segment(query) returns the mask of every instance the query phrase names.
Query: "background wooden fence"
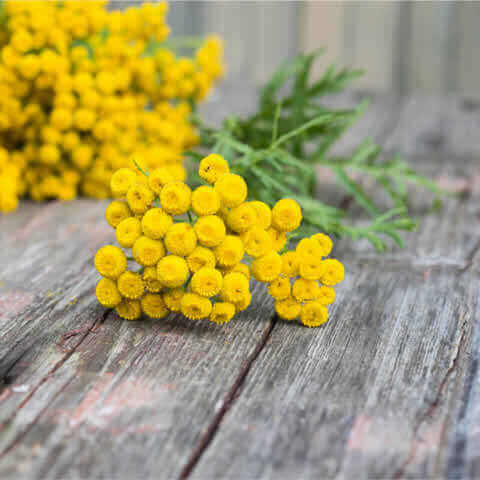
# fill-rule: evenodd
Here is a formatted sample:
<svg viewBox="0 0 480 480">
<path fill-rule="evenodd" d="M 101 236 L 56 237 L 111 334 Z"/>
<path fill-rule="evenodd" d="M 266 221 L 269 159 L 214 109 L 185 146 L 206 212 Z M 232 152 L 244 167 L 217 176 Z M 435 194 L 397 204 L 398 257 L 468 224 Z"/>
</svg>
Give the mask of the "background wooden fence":
<svg viewBox="0 0 480 480">
<path fill-rule="evenodd" d="M 357 86 L 387 90 L 403 93 L 416 89 L 438 92 L 456 91 L 471 95 L 480 95 L 479 29 L 480 21 L 480 2 L 368 2 L 319 1 L 313 2 L 269 1 L 175 1 L 170 4 L 170 22 L 175 34 L 197 34 L 216 31 L 225 38 L 229 76 L 256 83 L 265 79 L 282 60 L 300 50 L 309 50 L 321 46 L 328 46 L 328 52 L 323 59 L 323 64 L 334 61 L 340 65 L 358 66 L 367 70 L 366 75 L 358 81 Z M 120 7 L 132 2 L 114 2 L 114 7 Z"/>
</svg>

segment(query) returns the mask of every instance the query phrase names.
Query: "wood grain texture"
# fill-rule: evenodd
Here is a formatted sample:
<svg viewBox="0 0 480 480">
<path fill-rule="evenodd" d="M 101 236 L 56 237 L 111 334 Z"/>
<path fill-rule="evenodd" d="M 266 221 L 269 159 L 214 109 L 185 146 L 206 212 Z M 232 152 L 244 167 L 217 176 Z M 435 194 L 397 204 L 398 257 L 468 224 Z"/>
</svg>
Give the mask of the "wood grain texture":
<svg viewBox="0 0 480 480">
<path fill-rule="evenodd" d="M 428 214 L 429 198 L 417 194 L 413 201 L 420 220 L 419 232 L 406 235 L 407 247 L 379 255 L 366 243 L 337 242 L 334 253 L 346 264 L 347 278 L 340 288 L 327 326 L 313 330 L 272 318 L 272 304 L 261 287 L 254 292 L 254 306 L 225 328 L 173 316 L 161 321 L 126 322 L 95 304 L 94 290 L 97 277 L 91 261 L 96 248 L 113 240 L 112 232 L 103 219 L 104 203 L 82 200 L 67 204 L 23 205 L 17 213 L 0 219 L 0 476 L 7 478 L 189 478 L 201 479 L 420 478 L 477 478 L 480 474 L 478 443 L 480 334 L 479 314 L 480 234 L 478 138 L 464 133 L 478 118 L 476 103 L 459 98 L 409 97 L 404 100 L 379 95 L 371 110 L 337 150 L 346 152 L 367 134 L 408 156 L 416 167 L 465 194 L 446 199 L 443 211 Z M 221 90 L 205 108 L 218 115 L 251 109 L 254 99 L 252 91 Z M 335 100 L 340 106 L 355 103 L 361 94 L 353 93 Z"/>
</svg>

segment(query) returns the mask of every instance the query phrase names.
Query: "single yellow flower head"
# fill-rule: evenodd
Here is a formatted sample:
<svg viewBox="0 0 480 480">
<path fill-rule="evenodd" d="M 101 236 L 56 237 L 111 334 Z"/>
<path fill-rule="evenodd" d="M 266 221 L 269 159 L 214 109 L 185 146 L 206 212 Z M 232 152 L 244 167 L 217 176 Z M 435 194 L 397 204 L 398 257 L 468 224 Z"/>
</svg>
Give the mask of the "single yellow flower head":
<svg viewBox="0 0 480 480">
<path fill-rule="evenodd" d="M 278 252 L 284 248 L 286 244 L 287 240 L 286 233 L 278 230 L 272 227 L 267 230 L 267 231 L 271 237 L 273 244 L 273 249 L 277 252 Z"/>
<path fill-rule="evenodd" d="M 302 213 L 300 207 L 297 202 L 291 199 L 280 199 L 275 205 L 272 210 L 272 223 L 273 227 L 280 231 L 290 232 L 299 227 L 302 219 Z"/>
<path fill-rule="evenodd" d="M 299 273 L 302 278 L 309 280 L 318 280 L 322 277 L 324 266 L 324 261 L 321 260 L 321 257 L 313 256 L 310 255 L 300 256 L 299 265 Z"/>
<path fill-rule="evenodd" d="M 320 279 L 323 284 L 329 286 L 333 286 L 344 280 L 345 272 L 344 267 L 342 263 L 335 259 L 327 259 L 323 261 L 321 278 Z"/>
<path fill-rule="evenodd" d="M 160 201 L 163 209 L 168 213 L 172 215 L 180 215 L 186 213 L 190 207 L 191 201 L 191 190 L 185 183 L 177 181 L 175 182 L 170 182 L 163 187 L 160 194 Z"/>
<path fill-rule="evenodd" d="M 321 286 L 320 287 L 319 292 L 317 300 L 323 305 L 328 305 L 333 303 L 335 299 L 336 295 L 335 290 L 331 287 L 323 285 Z"/>
<path fill-rule="evenodd" d="M 127 269 L 127 260 L 125 254 L 118 246 L 108 245 L 100 248 L 95 255 L 94 263 L 97 270 L 102 276 L 115 280 Z"/>
<path fill-rule="evenodd" d="M 300 317 L 302 324 L 308 327 L 317 327 L 327 322 L 329 314 L 327 308 L 318 301 L 311 301 L 313 302 L 308 302 L 303 305 L 301 310 Z"/>
<path fill-rule="evenodd" d="M 204 267 L 215 268 L 216 261 L 214 253 L 209 249 L 201 246 L 197 246 L 193 251 L 193 252 L 188 255 L 187 259 L 187 263 L 190 271 L 194 273 L 198 271 Z"/>
<path fill-rule="evenodd" d="M 278 316 L 283 319 L 288 320 L 292 320 L 296 319 L 300 315 L 302 307 L 301 303 L 300 303 L 292 297 L 287 298 L 282 300 L 277 300 L 275 303 L 275 310 Z"/>
<path fill-rule="evenodd" d="M 333 245 L 332 241 L 329 236 L 326 235 L 322 233 L 318 233 L 314 235 L 310 238 L 316 240 L 320 245 L 322 249 L 322 256 L 325 256 L 324 257 L 329 255 L 332 249 Z"/>
<path fill-rule="evenodd" d="M 134 217 L 130 217 L 123 220 L 117 225 L 116 230 L 116 237 L 117 241 L 122 247 L 127 248 L 131 248 L 134 244 L 136 240 L 142 235 L 141 221 Z"/>
<path fill-rule="evenodd" d="M 255 258 L 266 255 L 270 251 L 273 249 L 273 244 L 272 239 L 270 235 L 267 231 L 260 227 L 253 227 L 253 228 L 244 233 L 241 237 L 245 248 L 245 252 L 249 255 Z"/>
<path fill-rule="evenodd" d="M 184 288 L 173 288 L 168 290 L 164 292 L 163 297 L 165 304 L 170 311 L 175 312 L 180 312 L 181 308 L 181 301 L 185 293 Z"/>
<path fill-rule="evenodd" d="M 146 290 L 153 293 L 157 293 L 162 290 L 163 286 L 157 277 L 157 268 L 153 266 L 145 267 L 142 277 Z"/>
<path fill-rule="evenodd" d="M 277 252 L 271 251 L 265 255 L 256 259 L 252 262 L 251 269 L 252 274 L 255 279 L 262 282 L 271 282 L 277 278 L 280 274 L 282 269 L 282 260 L 280 256 Z"/>
<path fill-rule="evenodd" d="M 138 182 L 134 186 L 130 187 L 128 191 L 126 196 L 128 204 L 131 210 L 136 214 L 141 214 L 145 213 L 153 202 L 155 197 L 153 191 L 146 185 Z"/>
<path fill-rule="evenodd" d="M 235 306 L 236 310 L 237 313 L 243 311 L 248 308 L 249 305 L 251 304 L 252 296 L 250 292 L 247 292 L 239 301 L 235 302 Z"/>
<path fill-rule="evenodd" d="M 302 258 L 313 257 L 321 258 L 322 256 L 323 250 L 318 241 L 314 239 L 310 238 L 304 238 L 297 244 L 296 249 L 300 262 Z"/>
<path fill-rule="evenodd" d="M 118 289 L 115 281 L 108 278 L 102 278 L 98 283 L 96 289 L 96 296 L 98 300 L 101 305 L 107 308 L 112 308 L 118 305 L 122 300 L 122 298 Z"/>
<path fill-rule="evenodd" d="M 213 268 L 203 267 L 195 273 L 192 277 L 190 284 L 192 291 L 202 296 L 208 297 L 212 297 L 218 294 L 222 288 L 223 282 L 223 278 L 221 273 L 217 270 Z"/>
<path fill-rule="evenodd" d="M 125 202 L 119 201 L 112 201 L 108 206 L 105 213 L 105 217 L 108 223 L 115 229 L 121 221 L 132 216 L 132 214 L 128 206 Z"/>
<path fill-rule="evenodd" d="M 180 256 L 187 256 L 194 251 L 197 244 L 197 237 L 195 232 L 189 223 L 177 223 L 172 225 L 165 236 L 165 246 L 170 253 Z"/>
<path fill-rule="evenodd" d="M 185 260 L 181 257 L 173 255 L 165 256 L 157 263 L 157 278 L 165 287 L 173 288 L 182 286 L 187 280 L 189 273 L 188 265 Z"/>
<path fill-rule="evenodd" d="M 230 171 L 227 161 L 224 158 L 217 154 L 211 154 L 206 157 L 202 159 L 199 165 L 199 176 L 209 183 L 213 184 L 222 176 Z"/>
<path fill-rule="evenodd" d="M 151 266 L 156 265 L 159 260 L 165 255 L 165 249 L 161 241 L 151 239 L 145 236 L 140 236 L 135 242 L 132 248 L 132 254 L 137 263 L 143 266 Z"/>
<path fill-rule="evenodd" d="M 144 234 L 148 237 L 154 239 L 159 239 L 164 237 L 167 232 L 173 224 L 173 218 L 160 208 L 152 208 L 146 212 L 141 221 L 141 226 Z"/>
<path fill-rule="evenodd" d="M 269 294 L 274 298 L 278 300 L 282 300 L 287 298 L 291 296 L 291 287 L 289 278 L 283 276 L 279 276 L 278 278 L 269 283 L 268 290 Z"/>
<path fill-rule="evenodd" d="M 120 317 L 127 320 L 135 320 L 140 318 L 142 312 L 140 302 L 136 300 L 123 299 L 121 303 L 116 306 L 115 310 Z"/>
<path fill-rule="evenodd" d="M 238 263 L 232 267 L 224 268 L 224 274 L 235 272 L 241 273 L 242 274 L 248 279 L 250 279 L 250 269 L 248 265 L 243 263 Z"/>
<path fill-rule="evenodd" d="M 255 225 L 263 229 L 267 230 L 271 226 L 272 218 L 272 213 L 270 207 L 266 203 L 259 201 L 253 201 L 249 202 L 250 206 L 255 210 L 256 214 L 256 220 Z"/>
<path fill-rule="evenodd" d="M 126 195 L 128 190 L 135 185 L 136 181 L 136 173 L 132 170 L 128 168 L 121 168 L 114 173 L 111 178 L 110 183 L 111 190 L 114 197 L 122 197 Z"/>
<path fill-rule="evenodd" d="M 293 285 L 292 290 L 293 297 L 300 302 L 310 300 L 314 300 L 318 298 L 319 294 L 319 285 L 316 281 L 299 278 L 295 281 Z"/>
<path fill-rule="evenodd" d="M 181 300 L 181 311 L 184 316 L 190 319 L 195 320 L 205 318 L 209 316 L 212 310 L 212 305 L 209 299 L 194 293 L 186 293 Z"/>
<path fill-rule="evenodd" d="M 226 234 L 226 228 L 222 219 L 214 215 L 206 215 L 198 219 L 195 224 L 194 229 L 200 244 L 207 247 L 215 247 L 221 244 L 225 240 Z"/>
<path fill-rule="evenodd" d="M 145 287 L 142 278 L 140 274 L 131 271 L 127 271 L 120 275 L 117 281 L 117 286 L 119 291 L 121 295 L 129 299 L 139 299 L 143 295 Z"/>
<path fill-rule="evenodd" d="M 241 273 L 237 272 L 233 272 L 225 275 L 223 282 L 223 287 L 221 293 L 222 299 L 228 302 L 232 303 L 236 303 L 241 301 L 249 291 L 249 282 L 247 278 Z"/>
<path fill-rule="evenodd" d="M 163 188 L 166 184 L 172 182 L 176 180 L 174 177 L 173 173 L 168 166 L 164 166 L 156 169 L 151 172 L 148 178 L 148 183 L 150 188 L 158 195 L 160 195 Z"/>
<path fill-rule="evenodd" d="M 247 186 L 244 179 L 240 176 L 235 174 L 227 173 L 219 178 L 215 183 L 214 187 L 219 195 L 223 205 L 230 208 L 236 207 L 243 203 L 247 196 Z"/>
<path fill-rule="evenodd" d="M 257 215 L 253 207 L 247 202 L 235 207 L 230 210 L 227 216 L 227 224 L 229 228 L 233 231 L 237 233 L 242 233 L 247 231 L 254 227 Z"/>
<path fill-rule="evenodd" d="M 244 247 L 241 239 L 236 236 L 231 235 L 227 235 L 219 246 L 216 247 L 214 252 L 218 265 L 222 267 L 232 267 L 241 262 L 244 255 Z"/>
<path fill-rule="evenodd" d="M 142 311 L 151 318 L 156 319 L 164 318 L 169 312 L 163 300 L 162 295 L 154 293 L 147 293 L 140 299 L 141 307 Z"/>
<path fill-rule="evenodd" d="M 218 324 L 223 324 L 228 322 L 232 319 L 236 312 L 235 305 L 231 303 L 225 302 L 215 302 L 210 315 L 209 320 Z"/>
<path fill-rule="evenodd" d="M 209 186 L 201 186 L 193 191 L 192 196 L 192 208 L 195 213 L 199 216 L 210 215 L 217 213 L 220 208 L 220 198 L 218 194 L 214 188 Z"/>
<path fill-rule="evenodd" d="M 299 263 L 298 254 L 294 251 L 289 251 L 281 254 L 282 264 L 282 274 L 288 277 L 292 278 L 298 276 Z"/>
</svg>

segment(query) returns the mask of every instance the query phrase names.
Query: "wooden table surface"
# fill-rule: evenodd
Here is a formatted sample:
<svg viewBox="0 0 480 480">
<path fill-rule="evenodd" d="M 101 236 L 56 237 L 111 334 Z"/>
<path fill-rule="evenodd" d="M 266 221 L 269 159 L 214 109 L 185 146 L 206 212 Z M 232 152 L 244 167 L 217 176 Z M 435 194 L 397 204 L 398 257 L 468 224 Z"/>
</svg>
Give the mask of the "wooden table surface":
<svg viewBox="0 0 480 480">
<path fill-rule="evenodd" d="M 323 328 L 310 329 L 277 320 L 263 288 L 256 288 L 252 307 L 224 327 L 172 316 L 160 321 L 126 322 L 97 304 L 94 293 L 98 276 L 93 267 L 93 256 L 97 248 L 115 239 L 103 217 L 105 203 L 83 199 L 71 203 L 23 204 L 16 213 L 0 219 L 0 478 L 132 478 L 252 479 L 389 478 L 480 478 L 480 306 L 479 302 L 480 248 L 480 104 L 457 97 L 409 97 L 404 99 L 376 96 L 369 111 L 338 148 L 348 150 L 367 134 L 391 150 L 405 153 L 414 166 L 464 194 L 446 199 L 442 211 L 429 212 L 431 196 L 418 191 L 413 202 L 420 224 L 418 231 L 405 235 L 406 247 L 378 254 L 366 243 L 343 240 L 336 243 L 335 255 L 346 264 L 347 278 L 339 288 L 329 323 Z M 225 89 L 208 107 L 218 115 L 253 104 L 251 93 Z M 324 174 L 319 196 L 333 198 L 330 178 Z M 336 99 L 340 103 L 357 102 L 361 94 L 355 93 Z"/>
</svg>

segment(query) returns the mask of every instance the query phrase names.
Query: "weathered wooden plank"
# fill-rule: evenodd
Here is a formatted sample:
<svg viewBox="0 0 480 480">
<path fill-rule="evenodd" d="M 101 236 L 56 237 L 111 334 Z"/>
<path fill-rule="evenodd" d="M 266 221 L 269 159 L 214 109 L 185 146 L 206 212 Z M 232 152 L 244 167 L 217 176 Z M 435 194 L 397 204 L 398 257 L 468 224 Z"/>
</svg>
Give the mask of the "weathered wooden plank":
<svg viewBox="0 0 480 480">
<path fill-rule="evenodd" d="M 263 291 L 257 291 L 255 306 L 225 328 L 203 322 L 192 322 L 175 317 L 160 322 L 142 321 L 133 323 L 122 321 L 114 314 L 106 315 L 93 296 L 97 277 L 92 264 L 93 253 L 101 245 L 112 241 L 113 233 L 103 219 L 104 203 L 82 200 L 71 204 L 52 203 L 42 207 L 23 205 L 20 210 L 20 218 L 30 212 L 31 218 L 18 229 L 16 216 L 2 217 L 3 236 L 0 263 L 2 267 L 0 297 L 1 303 L 0 365 L 2 384 L 0 411 L 0 471 L 3 476 L 111 476 L 126 475 L 132 477 L 152 476 L 159 471 L 167 478 L 177 476 L 208 424 L 212 422 L 235 381 L 248 365 L 249 356 L 270 326 L 271 304 Z"/>
</svg>

